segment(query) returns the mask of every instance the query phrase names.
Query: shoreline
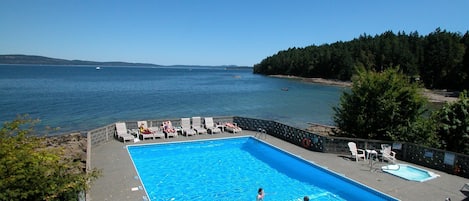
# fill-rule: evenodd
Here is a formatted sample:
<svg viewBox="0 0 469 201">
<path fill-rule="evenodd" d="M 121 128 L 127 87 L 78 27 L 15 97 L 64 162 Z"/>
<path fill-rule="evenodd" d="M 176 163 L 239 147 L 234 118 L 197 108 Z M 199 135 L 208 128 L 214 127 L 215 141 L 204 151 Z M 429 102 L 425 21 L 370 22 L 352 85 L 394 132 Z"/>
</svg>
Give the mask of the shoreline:
<svg viewBox="0 0 469 201">
<path fill-rule="evenodd" d="M 299 80 L 303 82 L 319 84 L 331 86 L 346 87 L 351 87 L 353 82 L 347 81 L 334 80 L 319 78 L 308 78 L 296 76 L 286 75 L 267 75 L 270 77 L 286 79 L 290 79 Z M 423 95 L 427 97 L 429 102 L 434 103 L 438 103 L 453 102 L 458 100 L 458 98 L 456 97 L 450 97 L 443 95 L 436 90 L 424 89 L 423 90 Z"/>
<path fill-rule="evenodd" d="M 344 87 L 350 87 L 352 86 L 352 82 L 350 82 L 335 80 L 319 78 L 308 78 L 296 76 L 286 75 L 269 75 L 269 77 L 279 78 L 288 79 L 301 80 L 299 81 L 310 83 L 322 84 L 326 85 Z"/>
</svg>

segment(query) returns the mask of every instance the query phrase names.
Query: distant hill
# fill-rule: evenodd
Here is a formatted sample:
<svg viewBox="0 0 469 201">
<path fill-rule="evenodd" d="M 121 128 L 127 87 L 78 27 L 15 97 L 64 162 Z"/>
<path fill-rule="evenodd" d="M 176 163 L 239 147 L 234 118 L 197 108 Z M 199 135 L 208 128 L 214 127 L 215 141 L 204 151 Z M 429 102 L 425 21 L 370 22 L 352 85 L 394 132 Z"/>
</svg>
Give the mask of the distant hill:
<svg viewBox="0 0 469 201">
<path fill-rule="evenodd" d="M 26 55 L 0 55 L 0 64 L 31 64 L 54 65 L 80 65 L 103 66 L 161 66 L 159 65 L 143 63 L 138 63 L 118 62 L 97 62 L 93 61 L 73 60 L 69 60 L 53 58 L 46 57 L 42 56 Z"/>
<path fill-rule="evenodd" d="M 0 55 L 0 64 L 25 64 L 48 65 L 74 65 L 97 66 L 139 66 L 156 67 L 160 67 L 164 65 L 151 64 L 147 63 L 140 63 L 118 62 L 97 62 L 93 61 L 73 60 L 69 60 L 53 58 L 41 56 L 29 55 L 11 54 L 13 55 Z M 216 66 L 221 67 L 232 69 L 252 69 L 252 66 L 222 65 L 224 66 Z M 194 65 L 171 65 L 167 67 L 208 67 L 210 66 Z"/>
</svg>

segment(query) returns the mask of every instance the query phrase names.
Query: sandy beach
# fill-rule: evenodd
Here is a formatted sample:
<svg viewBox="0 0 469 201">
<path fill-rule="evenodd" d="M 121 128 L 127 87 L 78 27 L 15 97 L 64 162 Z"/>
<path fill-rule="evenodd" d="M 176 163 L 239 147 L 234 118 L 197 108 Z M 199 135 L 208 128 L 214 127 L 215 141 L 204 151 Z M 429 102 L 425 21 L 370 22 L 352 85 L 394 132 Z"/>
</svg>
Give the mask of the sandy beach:
<svg viewBox="0 0 469 201">
<path fill-rule="evenodd" d="M 334 86 L 345 87 L 351 87 L 353 82 L 349 82 L 337 80 L 332 80 L 320 78 L 307 78 L 295 76 L 283 75 L 270 75 L 270 77 L 300 80 L 304 82 L 315 83 Z M 438 103 L 451 102 L 455 101 L 459 98 L 453 97 L 449 97 L 428 89 L 423 89 L 423 94 L 430 100 L 428 101 Z"/>
</svg>

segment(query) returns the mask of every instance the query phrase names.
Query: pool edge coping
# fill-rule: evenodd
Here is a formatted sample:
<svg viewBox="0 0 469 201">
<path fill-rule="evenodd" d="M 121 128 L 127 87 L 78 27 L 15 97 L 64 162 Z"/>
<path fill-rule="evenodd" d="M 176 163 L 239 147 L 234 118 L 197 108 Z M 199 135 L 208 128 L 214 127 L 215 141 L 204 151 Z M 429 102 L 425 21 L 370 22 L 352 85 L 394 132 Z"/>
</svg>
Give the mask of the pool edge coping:
<svg viewBox="0 0 469 201">
<path fill-rule="evenodd" d="M 236 136 L 216 138 L 204 139 L 198 139 L 181 141 L 159 142 L 150 143 L 142 144 L 133 144 L 125 145 L 125 148 L 134 168 L 134 171 L 137 173 L 138 179 L 144 190 L 148 201 L 150 200 L 149 196 L 143 183 L 138 172 L 132 157 L 131 157 L 128 147 L 138 147 L 169 144 L 191 143 L 195 142 L 212 141 L 217 141 L 231 139 L 243 138 L 247 138 L 255 140 L 273 148 L 297 159 L 319 168 L 322 170 L 332 174 L 340 179 L 344 179 L 353 184 L 357 185 L 361 188 L 368 189 L 374 194 L 380 197 L 383 195 L 395 200 L 400 201 L 400 199 L 378 190 L 367 185 L 361 183 L 349 177 L 344 174 L 337 173 L 325 166 L 320 165 L 314 161 L 310 161 L 298 155 L 292 153 L 286 150 L 280 148 L 261 139 L 251 135 L 244 136 Z"/>
</svg>

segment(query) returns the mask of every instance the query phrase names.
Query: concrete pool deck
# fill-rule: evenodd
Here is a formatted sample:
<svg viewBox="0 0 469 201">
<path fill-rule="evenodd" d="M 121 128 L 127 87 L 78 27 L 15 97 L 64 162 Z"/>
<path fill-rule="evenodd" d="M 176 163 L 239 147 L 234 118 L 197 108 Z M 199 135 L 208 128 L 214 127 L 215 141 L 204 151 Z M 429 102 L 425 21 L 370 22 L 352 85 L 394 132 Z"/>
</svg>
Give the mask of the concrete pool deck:
<svg viewBox="0 0 469 201">
<path fill-rule="evenodd" d="M 387 163 L 376 162 L 370 172 L 370 167 L 369 163 L 362 161 L 356 162 L 348 159 L 348 155 L 341 155 L 326 153 L 313 152 L 269 135 L 267 135 L 265 139 L 261 136 L 261 140 L 301 157 L 316 164 L 327 168 L 331 170 L 379 191 L 404 201 L 418 201 L 422 200 L 429 201 L 443 201 L 449 197 L 451 201 L 464 200 L 469 200 L 459 191 L 464 184 L 469 182 L 469 179 L 464 178 L 412 164 L 414 166 L 428 170 L 440 175 L 438 178 L 423 182 L 408 181 L 381 171 L 379 168 Z M 256 132 L 248 131 L 244 131 L 240 134 L 223 133 L 212 135 L 201 135 L 188 137 L 182 136 L 175 138 L 165 139 L 147 140 L 136 143 L 131 142 L 123 143 L 116 140 L 111 140 L 104 144 L 92 148 L 91 153 L 91 167 L 100 169 L 102 172 L 102 176 L 92 183 L 91 189 L 89 191 L 87 200 L 100 201 L 110 200 L 108 201 L 147 200 L 145 191 L 138 187 L 142 186 L 126 149 L 126 145 L 182 141 L 219 138 L 238 136 L 255 136 Z"/>
</svg>

